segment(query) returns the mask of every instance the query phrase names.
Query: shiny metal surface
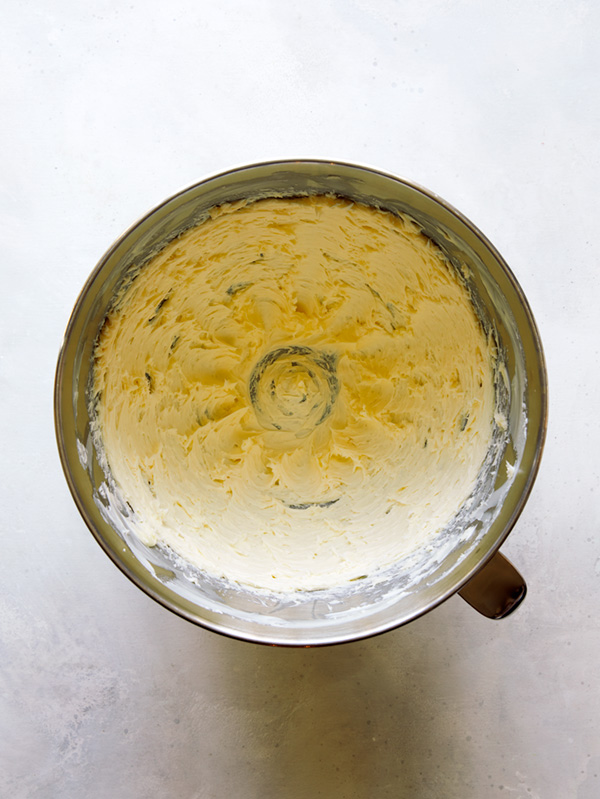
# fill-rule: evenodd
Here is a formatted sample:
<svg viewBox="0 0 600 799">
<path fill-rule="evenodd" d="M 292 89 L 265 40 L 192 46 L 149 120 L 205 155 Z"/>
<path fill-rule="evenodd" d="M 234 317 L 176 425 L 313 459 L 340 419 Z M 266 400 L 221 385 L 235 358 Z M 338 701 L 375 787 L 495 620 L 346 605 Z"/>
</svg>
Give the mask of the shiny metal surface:
<svg viewBox="0 0 600 799">
<path fill-rule="evenodd" d="M 514 611 L 525 598 L 527 590 L 524 579 L 514 566 L 499 551 L 481 568 L 459 592 L 460 596 L 484 616 L 497 620 L 504 618 Z"/>
<path fill-rule="evenodd" d="M 84 520 L 109 557 L 143 591 L 180 616 L 217 632 L 253 642 L 295 646 L 333 644 L 367 637 L 404 624 L 428 612 L 460 589 L 473 598 L 481 582 L 482 568 L 492 558 L 513 527 L 529 495 L 539 466 L 547 425 L 547 378 L 539 334 L 523 292 L 503 259 L 478 229 L 456 210 L 425 189 L 389 175 L 354 165 L 321 161 L 288 161 L 259 164 L 227 172 L 195 185 L 166 201 L 127 231 L 104 256 L 84 286 L 68 325 L 57 365 L 55 388 L 55 419 L 58 447 L 68 484 Z M 157 549 L 142 547 L 128 524 L 127 512 L 107 495 L 106 482 L 91 441 L 86 391 L 94 339 L 115 290 L 127 274 L 127 280 L 155 252 L 181 231 L 200 221 L 210 206 L 243 198 L 308 193 L 334 193 L 392 211 L 411 214 L 452 260 L 466 264 L 484 310 L 496 330 L 504 350 L 510 388 L 508 445 L 499 469 L 489 475 L 487 496 L 465 526 L 465 532 L 440 561 L 423 556 L 418 577 L 409 584 L 395 572 L 384 584 L 367 593 L 363 585 L 344 592 L 310 592 L 287 602 L 279 597 L 254 594 L 201 576 L 195 584 L 189 581 L 185 568 Z M 476 574 L 478 578 L 469 592 L 464 587 Z"/>
</svg>

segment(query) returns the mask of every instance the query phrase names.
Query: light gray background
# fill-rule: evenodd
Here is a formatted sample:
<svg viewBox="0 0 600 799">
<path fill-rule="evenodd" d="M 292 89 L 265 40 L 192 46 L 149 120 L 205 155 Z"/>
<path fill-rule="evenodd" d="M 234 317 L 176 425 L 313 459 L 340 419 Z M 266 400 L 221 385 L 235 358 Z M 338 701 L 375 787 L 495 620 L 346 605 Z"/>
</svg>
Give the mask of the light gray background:
<svg viewBox="0 0 600 799">
<path fill-rule="evenodd" d="M 368 0 L 104 2 L 4 0 L 0 30 L 0 268 L 1 584 L 0 593 L 0 796 L 45 799 L 159 798 L 410 799 L 594 799 L 600 795 L 599 670 L 600 517 L 597 414 L 600 394 L 599 358 L 600 6 L 594 0 L 477 2 L 473 0 Z M 140 215 L 182 187 L 237 164 L 283 157 L 320 157 L 359 162 L 412 179 L 435 191 L 470 217 L 504 254 L 529 298 L 545 344 L 551 388 L 550 426 L 543 465 L 527 508 L 503 550 L 528 577 L 529 597 L 516 614 L 503 622 L 485 621 L 456 596 L 424 619 L 375 639 L 330 649 L 282 650 L 244 644 L 198 629 L 157 606 L 118 572 L 85 529 L 68 492 L 55 448 L 52 414 L 53 373 L 64 328 L 79 290 L 105 248 Z"/>
</svg>

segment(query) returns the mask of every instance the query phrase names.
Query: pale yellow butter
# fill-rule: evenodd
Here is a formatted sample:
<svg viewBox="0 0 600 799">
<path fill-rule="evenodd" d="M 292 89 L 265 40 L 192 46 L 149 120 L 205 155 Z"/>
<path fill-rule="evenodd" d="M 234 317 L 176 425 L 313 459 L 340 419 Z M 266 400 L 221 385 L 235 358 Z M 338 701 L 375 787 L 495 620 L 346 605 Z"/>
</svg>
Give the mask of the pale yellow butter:
<svg viewBox="0 0 600 799">
<path fill-rule="evenodd" d="M 113 477 L 141 521 L 140 535 L 147 544 L 162 542 L 192 564 L 212 574 L 256 587 L 284 591 L 335 586 L 390 565 L 434 537 L 450 520 L 471 493 L 491 440 L 494 411 L 493 349 L 477 319 L 466 288 L 436 246 L 409 220 L 336 198 L 320 197 L 263 200 L 216 208 L 209 219 L 170 244 L 142 269 L 105 321 L 96 346 L 94 376 L 98 430 Z"/>
</svg>

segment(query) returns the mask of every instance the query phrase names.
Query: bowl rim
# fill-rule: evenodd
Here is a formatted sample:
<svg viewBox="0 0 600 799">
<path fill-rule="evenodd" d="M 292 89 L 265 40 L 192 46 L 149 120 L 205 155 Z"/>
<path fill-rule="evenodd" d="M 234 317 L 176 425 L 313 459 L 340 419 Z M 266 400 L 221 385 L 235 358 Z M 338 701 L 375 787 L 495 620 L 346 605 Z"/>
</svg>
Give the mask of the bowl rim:
<svg viewBox="0 0 600 799">
<path fill-rule="evenodd" d="M 302 158 L 298 159 L 279 159 L 242 164 L 211 174 L 175 192 L 143 214 L 124 231 L 103 254 L 81 288 L 70 315 L 59 350 L 54 382 L 54 428 L 61 464 L 69 489 L 82 518 L 97 542 L 121 572 L 146 594 L 171 612 L 199 626 L 230 638 L 266 645 L 296 648 L 324 646 L 355 641 L 379 635 L 409 623 L 432 611 L 465 586 L 493 557 L 513 529 L 529 498 L 539 471 L 547 433 L 548 419 L 548 373 L 539 331 L 528 300 L 515 275 L 494 245 L 468 217 L 436 193 L 413 181 L 371 166 L 340 160 Z M 215 621 L 205 619 L 187 610 L 175 601 L 169 601 L 164 593 L 179 596 L 161 582 L 161 592 L 157 591 L 151 583 L 159 581 L 147 570 L 148 581 L 142 580 L 117 554 L 96 528 L 78 491 L 71 467 L 65 439 L 65 427 L 62 411 L 64 400 L 66 361 L 66 346 L 70 339 L 82 306 L 99 273 L 117 248 L 146 221 L 172 202 L 215 181 L 268 167 L 282 169 L 297 166 L 308 169 L 312 165 L 348 169 L 373 175 L 401 184 L 421 194 L 443 208 L 458 220 L 492 256 L 504 273 L 516 295 L 527 321 L 537 357 L 537 375 L 539 382 L 540 419 L 534 444 L 534 456 L 522 490 L 497 542 L 455 583 L 418 612 L 399 620 L 394 619 L 372 626 L 366 625 L 354 634 L 331 635 L 327 638 L 294 642 L 278 636 L 276 627 L 269 629 L 269 635 L 257 635 L 232 629 Z"/>
</svg>

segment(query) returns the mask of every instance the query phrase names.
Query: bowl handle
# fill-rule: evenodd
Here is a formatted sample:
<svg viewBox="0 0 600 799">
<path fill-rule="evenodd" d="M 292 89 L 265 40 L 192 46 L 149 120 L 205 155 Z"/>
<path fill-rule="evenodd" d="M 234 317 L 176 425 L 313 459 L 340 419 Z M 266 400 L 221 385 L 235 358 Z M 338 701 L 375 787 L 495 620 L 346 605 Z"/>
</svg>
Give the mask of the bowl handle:
<svg viewBox="0 0 600 799">
<path fill-rule="evenodd" d="M 458 593 L 468 603 L 483 615 L 492 619 L 503 619 L 515 610 L 525 597 L 527 589 L 525 581 L 517 570 L 500 552 L 496 552 L 492 558 L 480 569 Z"/>
</svg>

